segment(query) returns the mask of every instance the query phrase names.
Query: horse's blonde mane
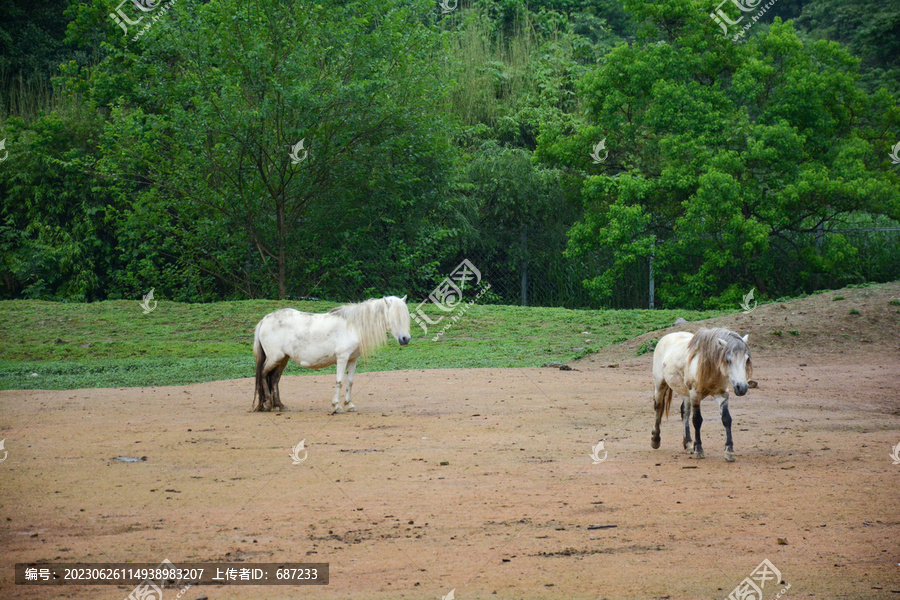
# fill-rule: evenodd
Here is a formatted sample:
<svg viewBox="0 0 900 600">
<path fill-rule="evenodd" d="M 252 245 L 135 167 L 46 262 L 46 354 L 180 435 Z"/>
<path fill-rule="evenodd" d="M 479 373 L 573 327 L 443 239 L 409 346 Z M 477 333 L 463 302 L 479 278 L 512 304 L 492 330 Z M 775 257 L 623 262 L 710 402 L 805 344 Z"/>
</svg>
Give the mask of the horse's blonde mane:
<svg viewBox="0 0 900 600">
<path fill-rule="evenodd" d="M 387 310 L 387 302 L 382 298 L 375 298 L 358 303 L 343 305 L 330 310 L 329 314 L 334 314 L 347 320 L 348 324 L 355 330 L 359 338 L 359 348 L 361 357 L 365 358 L 372 352 L 387 342 L 386 333 L 388 329 Z"/>
<path fill-rule="evenodd" d="M 714 328 L 702 330 L 695 334 L 688 343 L 688 365 L 696 356 L 698 360 L 695 387 L 700 394 L 709 394 L 721 380 L 721 374 L 726 364 L 728 352 L 741 352 L 747 355 L 746 371 L 747 377 L 752 376 L 752 362 L 749 348 L 741 337 L 736 333 L 725 328 Z M 726 342 L 725 347 L 718 342 L 719 338 Z"/>
</svg>

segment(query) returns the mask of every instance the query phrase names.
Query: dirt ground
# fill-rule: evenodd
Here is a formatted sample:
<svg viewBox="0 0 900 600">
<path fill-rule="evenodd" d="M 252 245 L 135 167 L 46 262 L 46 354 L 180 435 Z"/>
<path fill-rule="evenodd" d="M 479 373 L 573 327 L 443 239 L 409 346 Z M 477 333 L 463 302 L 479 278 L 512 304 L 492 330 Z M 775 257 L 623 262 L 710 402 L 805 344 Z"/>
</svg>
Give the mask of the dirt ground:
<svg viewBox="0 0 900 600">
<path fill-rule="evenodd" d="M 763 599 L 770 600 L 789 584 L 783 598 L 863 599 L 900 598 L 900 468 L 889 456 L 900 440 L 900 307 L 888 303 L 900 295 L 900 283 L 876 288 L 848 289 L 681 328 L 724 324 L 750 336 L 759 388 L 731 401 L 737 462 L 723 461 L 724 433 L 714 401 L 703 401 L 705 461 L 693 459 L 682 450 L 678 416 L 663 422 L 661 450 L 652 450 L 651 354 L 634 357 L 640 344 L 665 332 L 654 332 L 573 364 L 570 372 L 553 368 L 407 371 L 359 374 L 354 391 L 359 413 L 329 416 L 332 381 L 328 376 L 286 377 L 282 382 L 283 414 L 250 413 L 251 379 L 177 387 L 0 393 L 0 429 L 8 456 L 0 465 L 0 598 L 124 599 L 132 589 L 112 586 L 25 587 L 12 584 L 15 562 L 251 562 L 330 562 L 328 587 L 205 586 L 189 589 L 180 598 L 239 599 L 438 599 L 454 590 L 455 599 L 723 599 L 766 558 L 780 571 L 784 584 L 767 583 Z M 309 456 L 294 466 L 289 449 L 303 439 Z M 606 459 L 593 465 L 590 449 L 603 439 Z M 147 456 L 146 462 L 122 463 L 112 457 Z"/>
</svg>

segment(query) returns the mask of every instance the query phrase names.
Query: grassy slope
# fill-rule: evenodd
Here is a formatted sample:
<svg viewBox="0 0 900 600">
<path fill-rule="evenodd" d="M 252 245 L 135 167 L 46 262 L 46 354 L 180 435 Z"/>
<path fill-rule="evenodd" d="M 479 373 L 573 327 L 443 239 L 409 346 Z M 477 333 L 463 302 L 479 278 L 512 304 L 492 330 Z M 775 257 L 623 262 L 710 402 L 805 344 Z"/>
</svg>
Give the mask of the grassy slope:
<svg viewBox="0 0 900 600">
<path fill-rule="evenodd" d="M 317 313 L 335 306 L 325 302 L 242 301 L 205 304 L 184 304 L 161 301 L 154 312 L 144 315 L 137 302 L 123 301 L 77 304 L 36 301 L 0 301 L 0 389 L 67 389 L 97 387 L 170 385 L 253 376 L 252 329 L 262 316 L 285 305 Z M 365 371 L 433 368 L 532 367 L 555 361 L 565 362 L 609 345 L 670 324 L 679 316 L 692 320 L 723 314 L 715 311 L 597 311 L 474 305 L 437 341 L 431 340 L 444 321 L 427 335 L 413 322 L 413 342 L 403 349 L 392 341 L 358 370 Z M 285 374 L 328 373 L 334 370 L 308 371 L 292 363 Z"/>
</svg>

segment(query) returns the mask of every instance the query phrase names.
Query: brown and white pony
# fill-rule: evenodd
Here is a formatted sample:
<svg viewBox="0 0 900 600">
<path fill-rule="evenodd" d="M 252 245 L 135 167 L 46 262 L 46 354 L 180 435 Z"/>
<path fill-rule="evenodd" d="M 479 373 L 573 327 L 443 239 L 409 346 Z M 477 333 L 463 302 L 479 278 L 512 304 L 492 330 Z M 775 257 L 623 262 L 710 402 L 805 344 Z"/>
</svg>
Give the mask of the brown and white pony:
<svg viewBox="0 0 900 600">
<path fill-rule="evenodd" d="M 386 342 L 385 332 L 390 332 L 401 346 L 410 342 L 410 317 L 405 297 L 390 296 L 337 307 L 324 314 L 307 313 L 288 308 L 278 310 L 265 316 L 255 328 L 253 351 L 256 361 L 256 378 L 252 411 L 267 411 L 285 408 L 280 400 L 278 384 L 284 370 L 291 359 L 303 367 L 315 370 L 337 364 L 335 391 L 332 401 L 333 413 L 344 413 L 339 403 L 342 381 L 346 382 L 345 408 L 353 413 L 357 409 L 350 399 L 354 374 L 359 358 L 364 357 Z"/>
<path fill-rule="evenodd" d="M 700 331 L 696 334 L 677 332 L 666 335 L 658 343 L 654 352 L 653 363 L 655 426 L 652 432 L 651 444 L 654 449 L 660 448 L 660 423 L 664 411 L 668 417 L 673 392 L 685 397 L 681 408 L 684 425 L 684 449 L 692 452 L 696 458 L 704 458 L 700 435 L 700 428 L 703 420 L 700 411 L 700 400 L 710 395 L 717 401 L 726 433 L 725 459 L 730 462 L 735 460 L 731 428 L 732 419 L 728 407 L 728 397 L 727 388 L 730 383 L 736 395 L 743 396 L 749 389 L 747 378 L 752 375 L 751 353 L 747 344 L 749 335 L 742 336 L 723 327 Z M 696 438 L 691 448 L 690 423 L 692 419 Z"/>
</svg>

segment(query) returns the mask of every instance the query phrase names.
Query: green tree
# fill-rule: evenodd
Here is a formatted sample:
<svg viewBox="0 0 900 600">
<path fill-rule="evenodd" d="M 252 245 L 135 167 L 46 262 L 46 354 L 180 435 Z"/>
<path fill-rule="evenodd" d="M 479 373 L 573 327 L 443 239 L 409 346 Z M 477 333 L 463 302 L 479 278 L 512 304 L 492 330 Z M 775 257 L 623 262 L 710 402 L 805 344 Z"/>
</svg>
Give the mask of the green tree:
<svg viewBox="0 0 900 600">
<path fill-rule="evenodd" d="M 732 302 L 744 288 L 754 285 L 761 291 L 796 291 L 797 281 L 785 278 L 785 260 L 807 285 L 825 268 L 838 278 L 848 277 L 853 250 L 840 236 L 828 236 L 822 247 L 810 249 L 796 242 L 804 232 L 826 232 L 859 211 L 900 218 L 900 180 L 889 168 L 890 132 L 900 124 L 900 112 L 886 92 L 868 95 L 858 88 L 857 61 L 836 43 L 802 44 L 790 24 L 775 21 L 770 29 L 740 45 L 723 38 L 697 1 L 671 0 L 652 4 L 628 3 L 639 25 L 643 44 L 617 46 L 599 67 L 585 76 L 580 87 L 586 103 L 586 123 L 545 129 L 538 146 L 538 157 L 584 174 L 583 195 L 586 216 L 571 229 L 568 252 L 571 257 L 599 256 L 607 270 L 585 283 L 599 299 L 609 298 L 628 270 L 652 257 L 660 280 L 656 291 L 665 304 L 677 306 Z M 610 157 L 599 165 L 590 164 L 589 148 L 605 137 Z"/>
<path fill-rule="evenodd" d="M 900 87 L 900 5 L 889 2 L 878 2 L 874 0 L 821 0 L 805 4 L 798 20 L 798 27 L 809 32 L 812 36 L 840 42 L 862 59 L 865 71 L 863 81 L 872 89 L 882 86 L 889 86 L 895 93 Z"/>
<path fill-rule="evenodd" d="M 17 117 L 6 120 L 0 127 L 0 139 L 6 139 L 6 158 L 0 169 L 0 276 L 3 283 L 0 298 L 16 297 L 89 300 L 105 297 L 111 284 L 112 274 L 119 266 L 116 245 L 113 200 L 94 171 L 96 143 L 102 121 L 97 114 L 72 99 L 55 103 L 55 109 L 29 120 Z"/>
<path fill-rule="evenodd" d="M 49 0 L 37 3 L 24 0 L 6 0 L 0 4 L 0 117 L 9 113 L 20 116 L 27 114 L 32 116 L 49 101 L 51 94 L 50 78 L 57 73 L 58 66 L 72 51 L 64 46 L 66 24 L 65 9 L 70 0 Z"/>
<path fill-rule="evenodd" d="M 214 3 L 179 3 L 143 37 L 110 56 L 110 76 L 123 73 L 131 88 L 115 102 L 105 136 L 104 173 L 127 183 L 139 198 L 129 222 L 155 239 L 153 247 L 141 241 L 141 247 L 210 273 L 241 296 L 286 295 L 320 291 L 325 270 L 357 277 L 370 259 L 396 287 L 416 277 L 406 256 L 415 255 L 414 245 L 442 235 L 439 226 L 426 233 L 447 175 L 449 152 L 444 93 L 434 58 L 440 38 L 418 15 L 429 14 L 422 2 L 299 2 L 287 5 L 271 0 L 249 3 L 228 0 Z M 96 77 L 95 89 L 102 93 L 104 77 Z M 377 257 L 370 247 L 382 244 Z"/>
</svg>

